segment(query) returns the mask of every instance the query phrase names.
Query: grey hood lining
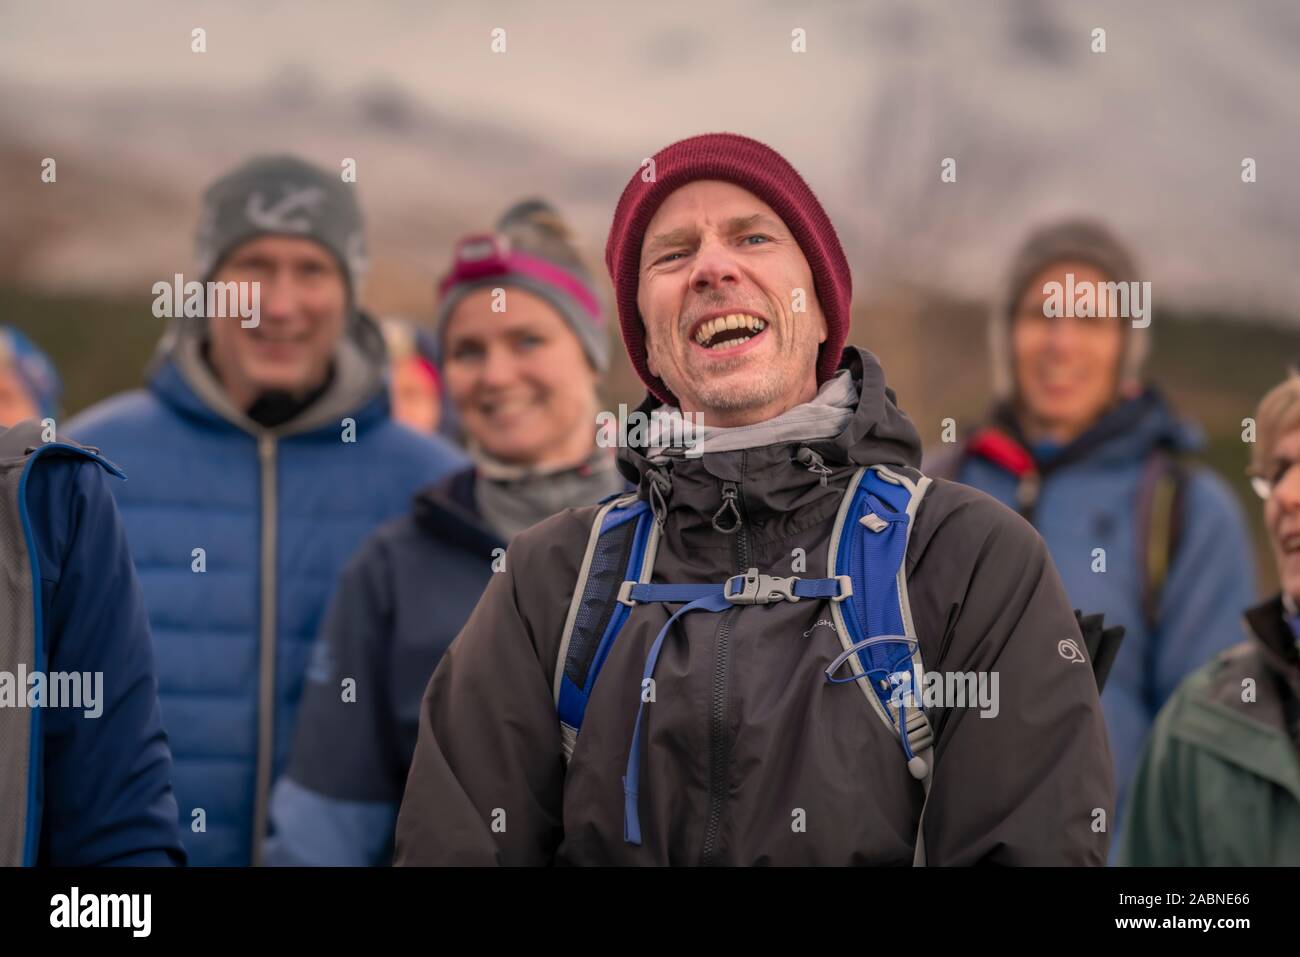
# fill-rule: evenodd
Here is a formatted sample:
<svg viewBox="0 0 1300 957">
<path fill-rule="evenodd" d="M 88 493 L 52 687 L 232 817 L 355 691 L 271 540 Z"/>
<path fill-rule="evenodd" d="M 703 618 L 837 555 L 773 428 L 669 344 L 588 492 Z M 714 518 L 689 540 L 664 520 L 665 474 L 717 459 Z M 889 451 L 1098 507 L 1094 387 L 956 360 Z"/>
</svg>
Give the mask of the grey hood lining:
<svg viewBox="0 0 1300 957">
<path fill-rule="evenodd" d="M 279 437 L 307 433 L 331 424 L 336 424 L 387 388 L 386 357 L 378 329 L 369 317 L 359 313 L 352 316 L 335 352 L 333 380 L 324 395 L 291 421 L 272 429 L 264 428 L 234 406 L 220 382 L 202 355 L 202 346 L 206 338 L 206 320 L 174 319 L 155 356 L 154 366 L 170 360 L 204 405 L 238 428 L 254 436 L 270 434 Z"/>
</svg>

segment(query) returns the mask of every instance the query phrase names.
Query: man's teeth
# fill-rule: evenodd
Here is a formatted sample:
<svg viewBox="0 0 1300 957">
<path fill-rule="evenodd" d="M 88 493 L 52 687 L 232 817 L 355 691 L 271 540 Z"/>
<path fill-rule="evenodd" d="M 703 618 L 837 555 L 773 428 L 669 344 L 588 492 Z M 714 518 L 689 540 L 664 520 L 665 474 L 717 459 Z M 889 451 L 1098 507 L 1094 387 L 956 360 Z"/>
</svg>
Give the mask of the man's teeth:
<svg viewBox="0 0 1300 957">
<path fill-rule="evenodd" d="M 696 342 L 706 348 L 715 349 L 732 348 L 745 342 L 765 329 L 767 323 L 759 318 L 745 314 L 732 314 L 705 321 L 701 324 L 695 335 Z M 718 334 L 731 330 L 747 330 L 749 334 L 729 337 L 717 342 L 711 342 Z"/>
</svg>

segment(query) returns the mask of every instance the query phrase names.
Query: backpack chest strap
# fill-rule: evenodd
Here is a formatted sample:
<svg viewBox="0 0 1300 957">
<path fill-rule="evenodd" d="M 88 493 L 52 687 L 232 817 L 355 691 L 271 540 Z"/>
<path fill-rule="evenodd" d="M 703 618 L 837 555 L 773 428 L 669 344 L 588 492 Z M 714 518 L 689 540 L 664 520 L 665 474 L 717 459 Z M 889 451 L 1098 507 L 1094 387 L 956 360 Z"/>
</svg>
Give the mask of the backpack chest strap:
<svg viewBox="0 0 1300 957">
<path fill-rule="evenodd" d="M 744 575 L 733 576 L 720 584 L 654 584 L 624 581 L 618 600 L 628 606 L 643 603 L 669 603 L 686 602 L 663 625 L 652 644 L 646 660 L 641 685 L 643 690 L 651 680 L 666 637 L 679 618 L 693 611 L 723 612 L 734 606 L 772 603 L 782 601 L 796 602 L 803 598 L 826 598 L 839 602 L 851 597 L 852 585 L 850 577 L 815 579 L 768 576 L 751 567 Z M 643 721 L 647 699 L 643 691 L 640 698 L 623 784 L 625 805 L 624 838 L 627 843 L 639 846 L 642 842 L 639 814 L 639 782 Z"/>
</svg>

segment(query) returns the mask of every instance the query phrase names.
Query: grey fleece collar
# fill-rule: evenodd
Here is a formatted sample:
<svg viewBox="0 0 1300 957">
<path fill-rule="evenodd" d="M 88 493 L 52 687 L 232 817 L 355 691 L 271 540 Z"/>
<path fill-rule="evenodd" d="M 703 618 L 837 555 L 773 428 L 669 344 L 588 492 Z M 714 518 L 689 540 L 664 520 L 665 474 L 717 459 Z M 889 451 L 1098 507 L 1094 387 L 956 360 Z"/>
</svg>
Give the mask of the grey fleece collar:
<svg viewBox="0 0 1300 957">
<path fill-rule="evenodd" d="M 695 436 L 689 440 L 696 455 L 702 447 L 703 454 L 726 452 L 785 443 L 830 438 L 840 435 L 854 416 L 860 393 L 849 369 L 843 369 L 823 384 L 814 398 L 767 421 L 737 427 L 697 426 L 686 423 L 679 408 L 661 405 L 651 420 L 648 446 L 651 454 L 658 449 L 683 446 L 682 436 Z"/>
<path fill-rule="evenodd" d="M 475 501 L 482 519 L 500 536 L 508 540 L 521 531 L 567 508 L 590 505 L 627 487 L 616 468 L 615 458 L 608 449 L 596 447 L 583 465 L 555 470 L 530 472 L 492 463 L 481 454 L 476 455 Z"/>
</svg>

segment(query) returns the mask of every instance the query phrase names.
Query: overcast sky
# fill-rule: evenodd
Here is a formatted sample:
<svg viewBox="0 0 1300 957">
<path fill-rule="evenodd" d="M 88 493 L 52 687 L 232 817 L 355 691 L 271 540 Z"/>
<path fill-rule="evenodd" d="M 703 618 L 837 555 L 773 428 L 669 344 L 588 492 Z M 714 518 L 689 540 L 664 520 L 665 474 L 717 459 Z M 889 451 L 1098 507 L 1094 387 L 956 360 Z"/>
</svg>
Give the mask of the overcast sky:
<svg viewBox="0 0 1300 957">
<path fill-rule="evenodd" d="M 0 138 L 38 139 L 63 113 L 65 138 L 84 119 L 73 107 L 116 92 L 150 102 L 192 103 L 296 83 L 341 100 L 362 89 L 392 87 L 450 119 L 523 134 L 569 157 L 601 161 L 631 174 L 647 153 L 690 132 L 728 129 L 769 141 L 791 157 L 823 197 L 855 256 L 855 271 L 886 268 L 979 294 L 1031 221 L 1053 212 L 1092 211 L 1112 222 L 1143 249 L 1155 279 L 1181 299 L 1229 301 L 1291 314 L 1300 291 L 1299 135 L 1295 105 L 1300 102 L 1300 5 L 1283 2 L 1202 3 L 874 2 L 804 4 L 678 0 L 648 3 L 354 2 L 0 2 L 0 83 L 22 93 L 6 110 Z M 958 183 L 939 184 L 939 161 L 947 155 L 958 159 Z M 1239 180 L 1244 156 L 1259 161 L 1259 182 L 1248 187 Z M 190 30 L 206 29 L 207 53 L 190 52 Z M 1107 53 L 1090 51 L 1092 28 L 1106 29 Z M 600 183 L 592 208 L 613 206 L 609 183 Z M 491 53 L 491 30 L 506 30 L 506 54 Z M 790 50 L 794 29 L 806 30 L 807 53 Z"/>
</svg>

